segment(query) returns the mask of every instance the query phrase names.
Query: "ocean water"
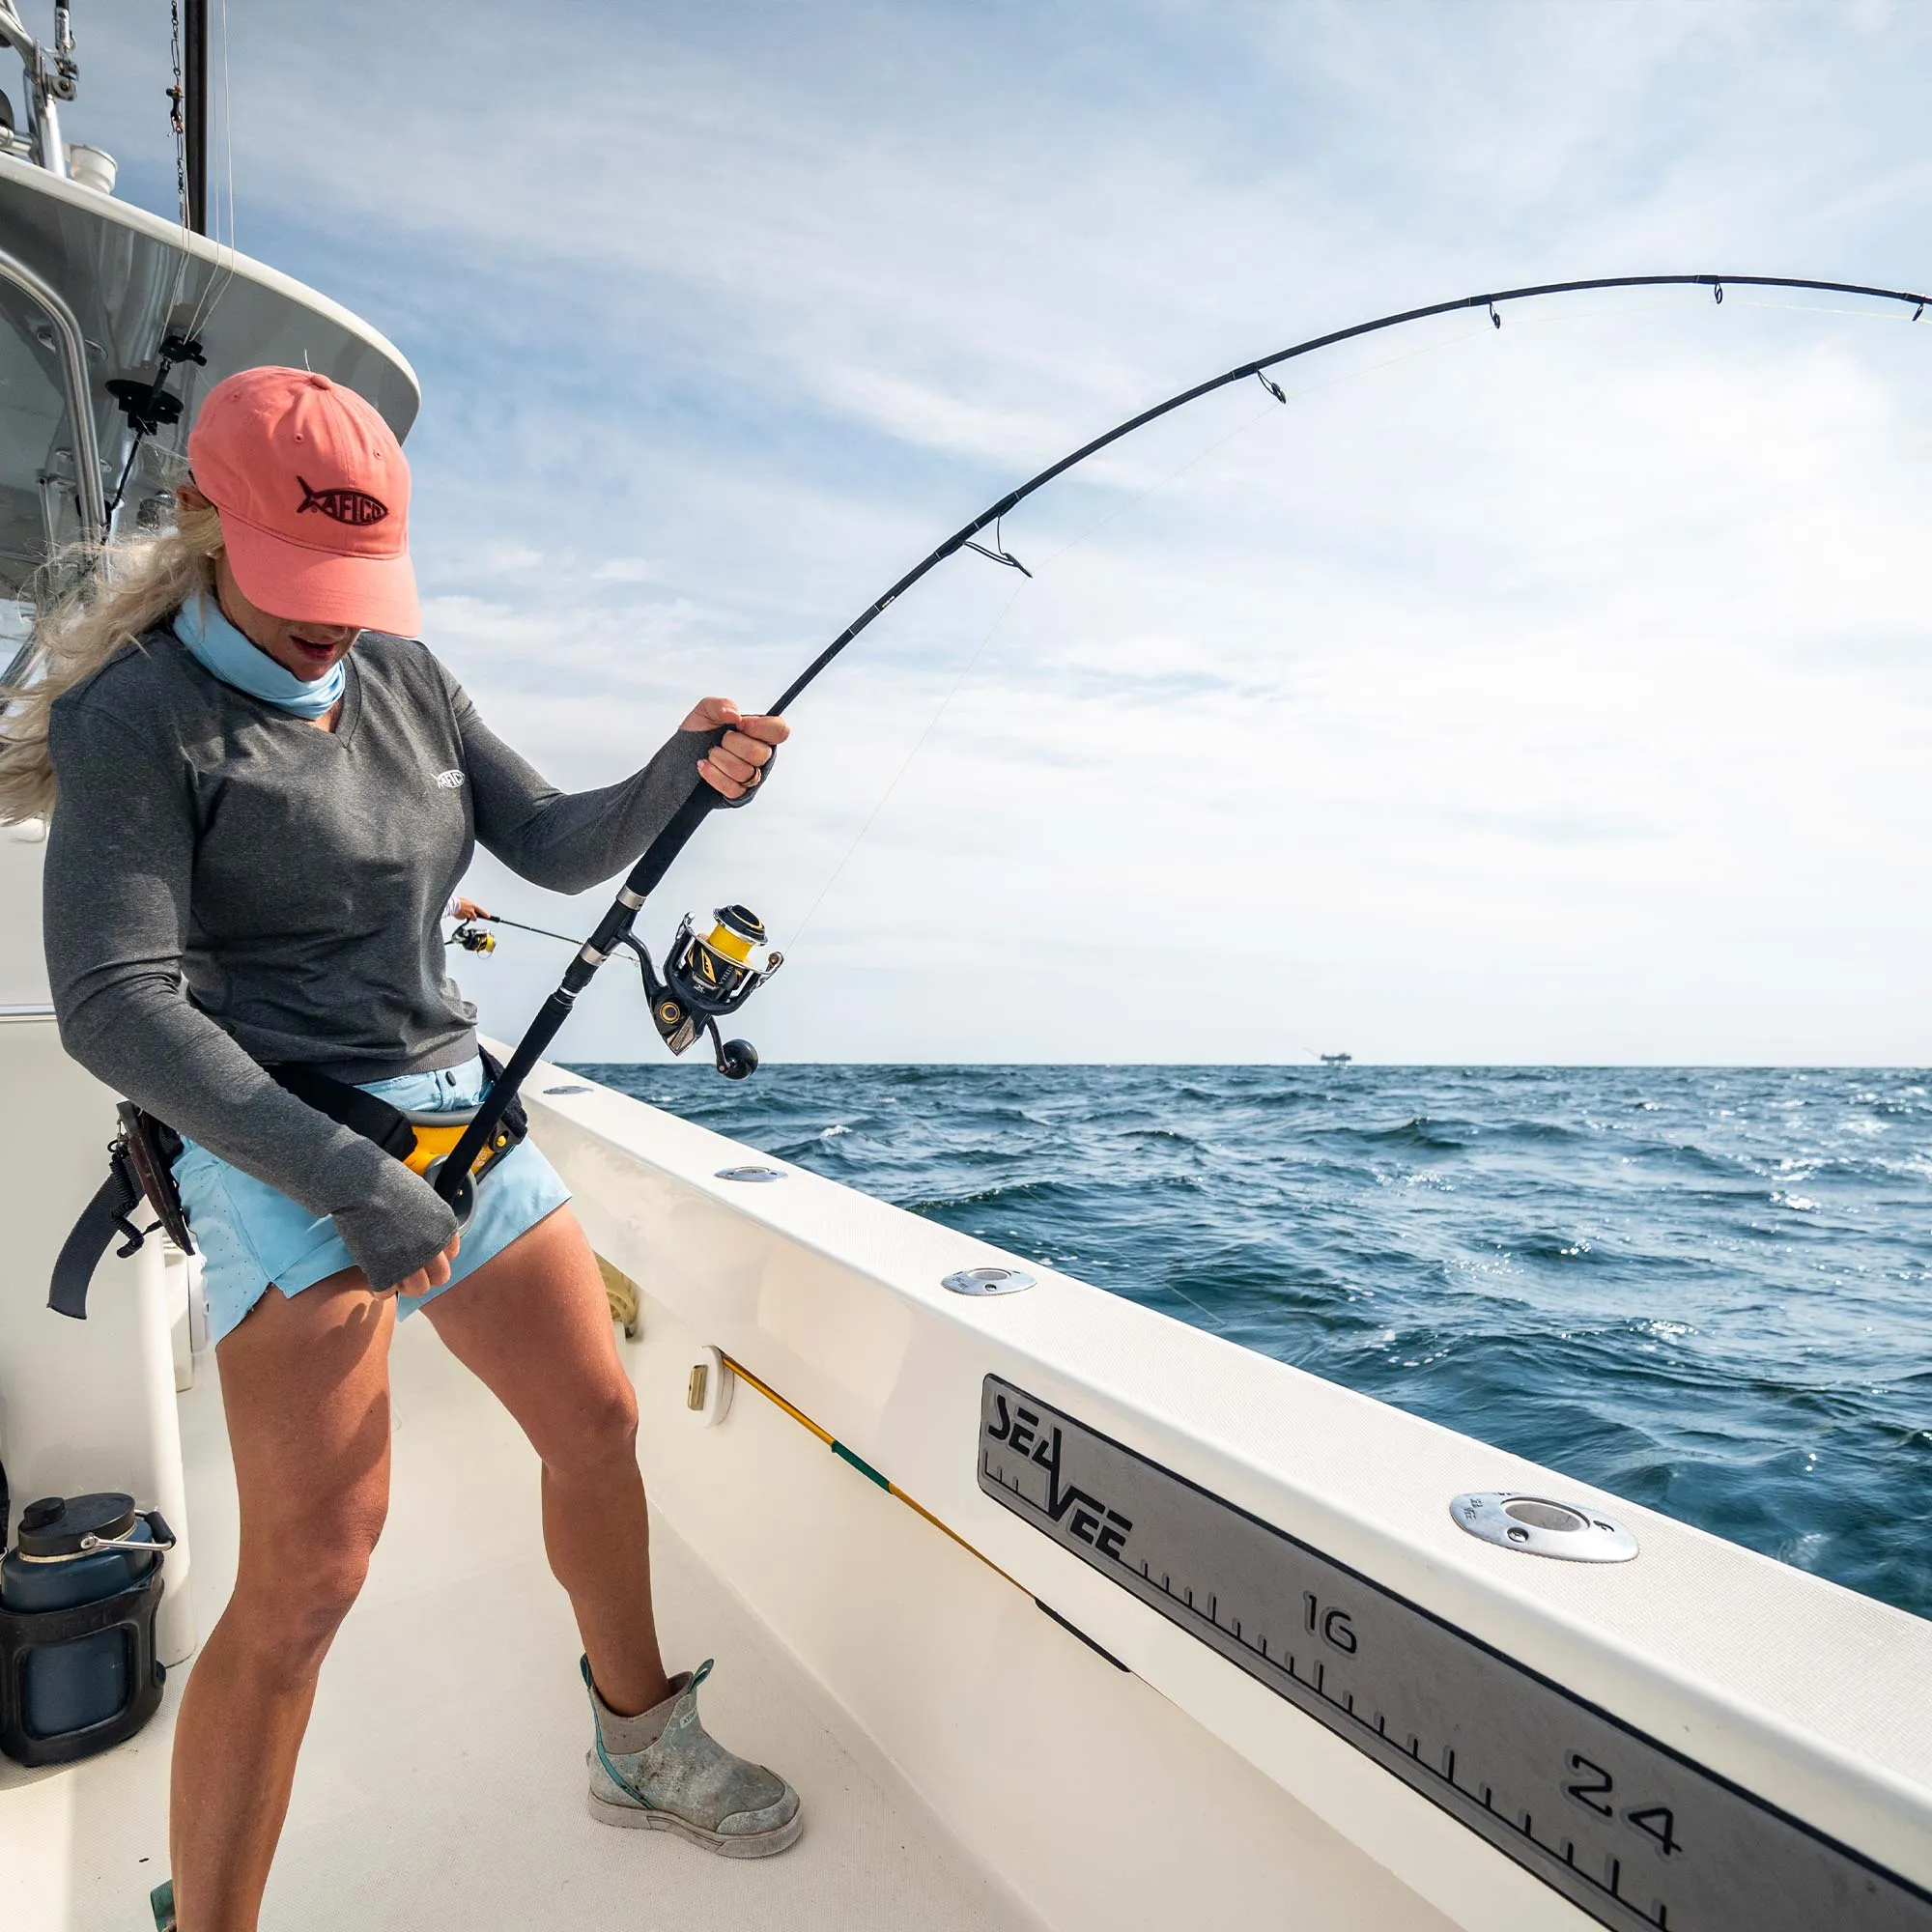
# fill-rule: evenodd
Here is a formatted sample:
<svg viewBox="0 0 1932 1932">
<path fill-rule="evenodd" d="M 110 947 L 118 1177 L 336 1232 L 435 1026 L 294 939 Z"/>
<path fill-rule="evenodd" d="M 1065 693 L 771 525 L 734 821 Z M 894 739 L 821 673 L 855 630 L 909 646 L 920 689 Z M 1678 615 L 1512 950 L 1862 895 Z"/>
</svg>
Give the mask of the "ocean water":
<svg viewBox="0 0 1932 1932">
<path fill-rule="evenodd" d="M 773 1065 L 739 1087 L 700 1065 L 587 1067 L 592 1076 L 767 1151 L 1355 1389 L 1473 1435 L 1923 1616 L 1932 1614 L 1932 1079 L 1910 1071 L 1066 1066 Z"/>
</svg>

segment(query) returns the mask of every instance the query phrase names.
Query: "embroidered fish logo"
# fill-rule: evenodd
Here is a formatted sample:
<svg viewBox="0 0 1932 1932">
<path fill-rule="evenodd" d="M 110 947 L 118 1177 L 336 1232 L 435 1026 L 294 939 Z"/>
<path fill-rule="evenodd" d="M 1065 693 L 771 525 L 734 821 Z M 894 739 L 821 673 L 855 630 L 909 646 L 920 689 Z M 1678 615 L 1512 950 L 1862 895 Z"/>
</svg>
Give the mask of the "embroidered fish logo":
<svg viewBox="0 0 1932 1932">
<path fill-rule="evenodd" d="M 304 495 L 296 514 L 316 510 L 337 522 L 354 526 L 367 526 L 384 520 L 389 513 L 387 506 L 374 496 L 362 491 L 344 487 L 336 487 L 316 491 L 302 477 L 297 476 Z"/>
</svg>

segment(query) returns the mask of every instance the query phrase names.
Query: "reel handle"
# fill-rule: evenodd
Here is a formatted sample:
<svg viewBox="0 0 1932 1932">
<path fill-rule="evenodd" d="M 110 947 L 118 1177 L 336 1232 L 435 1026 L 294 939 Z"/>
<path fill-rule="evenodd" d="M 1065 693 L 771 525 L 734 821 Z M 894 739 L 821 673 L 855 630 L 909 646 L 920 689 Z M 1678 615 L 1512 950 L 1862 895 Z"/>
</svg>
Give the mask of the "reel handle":
<svg viewBox="0 0 1932 1932">
<path fill-rule="evenodd" d="M 710 1028 L 714 1048 L 716 1070 L 724 1077 L 736 1081 L 747 1079 L 758 1069 L 760 1058 L 753 1044 L 745 1038 L 720 1039 L 716 1024 L 712 1021 Z"/>
</svg>

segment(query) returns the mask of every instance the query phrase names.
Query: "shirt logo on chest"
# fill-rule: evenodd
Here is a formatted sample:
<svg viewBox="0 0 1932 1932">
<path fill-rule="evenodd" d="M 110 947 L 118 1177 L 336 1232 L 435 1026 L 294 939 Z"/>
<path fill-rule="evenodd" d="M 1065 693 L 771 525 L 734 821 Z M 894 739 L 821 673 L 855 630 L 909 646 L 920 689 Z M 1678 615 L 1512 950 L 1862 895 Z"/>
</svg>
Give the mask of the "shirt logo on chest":
<svg viewBox="0 0 1932 1932">
<path fill-rule="evenodd" d="M 453 790 L 461 787 L 465 781 L 465 773 L 459 769 L 451 769 L 435 774 L 434 783 L 440 788 Z"/>
</svg>

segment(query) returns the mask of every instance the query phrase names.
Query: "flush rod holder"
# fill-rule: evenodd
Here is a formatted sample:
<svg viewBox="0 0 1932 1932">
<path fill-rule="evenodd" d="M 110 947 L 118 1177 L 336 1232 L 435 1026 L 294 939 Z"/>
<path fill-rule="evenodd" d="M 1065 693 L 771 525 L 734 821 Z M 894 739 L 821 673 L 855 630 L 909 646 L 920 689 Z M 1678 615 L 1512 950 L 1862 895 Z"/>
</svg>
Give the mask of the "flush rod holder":
<svg viewBox="0 0 1932 1932">
<path fill-rule="evenodd" d="M 1454 1521 L 1469 1535 L 1511 1551 L 1576 1562 L 1617 1563 L 1633 1560 L 1639 1552 L 1638 1541 L 1629 1529 L 1596 1509 L 1520 1492 L 1463 1492 L 1449 1505 Z"/>
</svg>

